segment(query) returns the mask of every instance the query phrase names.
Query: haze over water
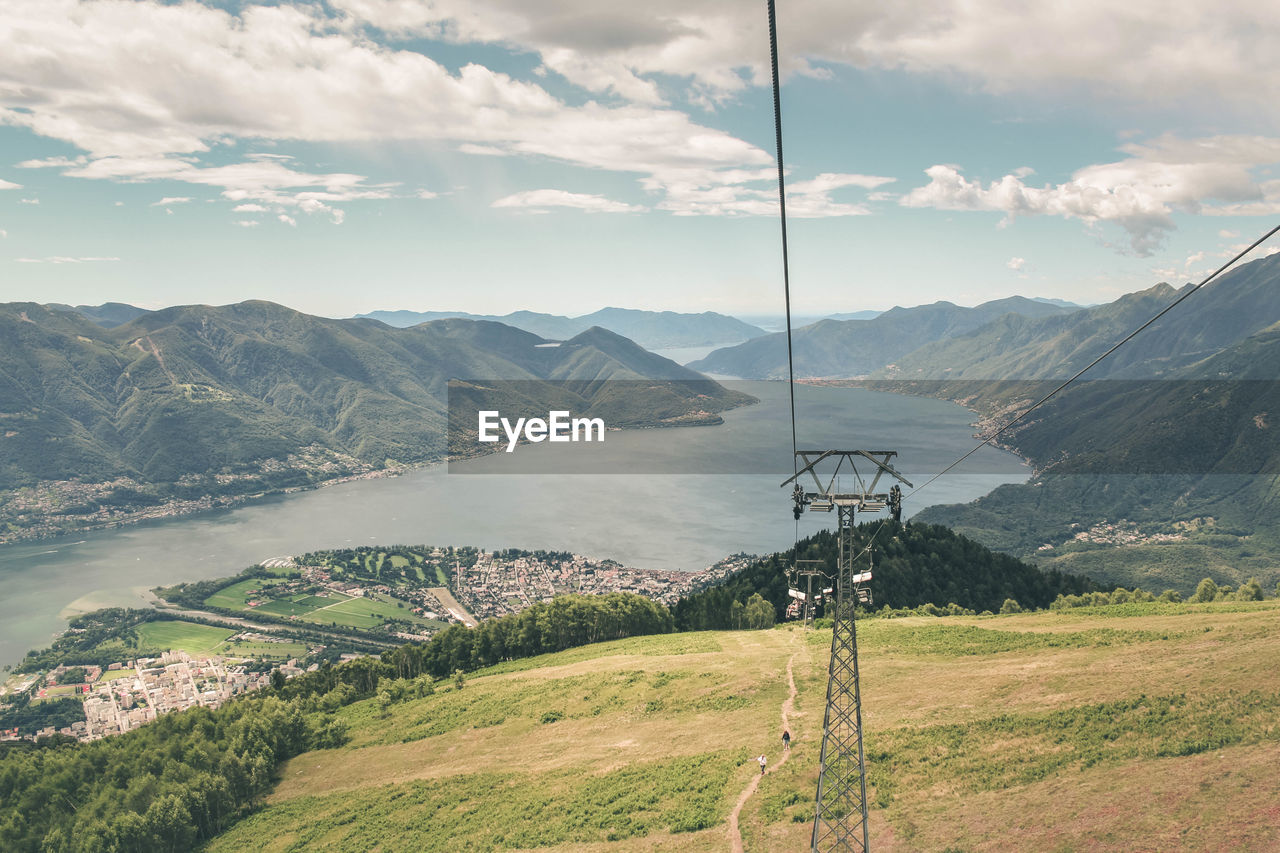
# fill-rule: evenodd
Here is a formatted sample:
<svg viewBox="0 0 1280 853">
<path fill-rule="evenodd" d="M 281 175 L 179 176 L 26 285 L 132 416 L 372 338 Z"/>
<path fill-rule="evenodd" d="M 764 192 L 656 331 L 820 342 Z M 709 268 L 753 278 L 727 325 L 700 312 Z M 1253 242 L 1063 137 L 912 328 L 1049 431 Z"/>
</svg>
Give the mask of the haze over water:
<svg viewBox="0 0 1280 853">
<path fill-rule="evenodd" d="M 760 398 L 760 404 L 728 412 L 722 426 L 611 432 L 600 445 L 535 445 L 462 463 L 417 470 L 398 477 L 351 482 L 221 510 L 108 530 L 0 547 L 0 663 L 17 663 L 29 648 L 47 645 L 66 624 L 61 613 L 107 606 L 142 606 L 145 590 L 158 585 L 230 575 L 264 559 L 325 548 L 394 543 L 565 550 L 645 568 L 699 570 L 734 552 L 766 553 L 791 546 L 796 534 L 787 490 L 778 487 L 792 467 L 786 383 L 725 382 Z M 974 445 L 971 413 L 952 403 L 863 390 L 799 386 L 797 390 L 800 448 L 896 449 L 898 468 L 917 485 Z M 969 501 L 1004 483 L 1025 481 L 1030 470 L 1013 454 L 985 447 L 956 472 L 941 478 L 905 505 L 907 515 L 932 504 Z M 832 514 L 807 513 L 798 526 L 801 537 L 835 523 Z M 671 460 L 689 460 L 687 470 L 733 470 L 743 474 L 644 473 L 680 469 Z M 562 473 L 583 459 L 582 469 L 632 473 Z M 524 473 L 508 473 L 517 464 Z"/>
</svg>

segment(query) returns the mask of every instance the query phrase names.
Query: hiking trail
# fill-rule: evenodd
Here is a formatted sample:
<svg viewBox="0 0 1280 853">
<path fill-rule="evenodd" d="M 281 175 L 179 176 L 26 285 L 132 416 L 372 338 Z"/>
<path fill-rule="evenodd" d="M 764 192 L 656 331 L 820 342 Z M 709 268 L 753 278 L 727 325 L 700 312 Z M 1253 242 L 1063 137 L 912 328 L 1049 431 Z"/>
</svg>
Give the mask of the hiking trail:
<svg viewBox="0 0 1280 853">
<path fill-rule="evenodd" d="M 750 783 L 739 796 L 729 817 L 729 836 L 732 853 L 745 853 L 739 826 L 739 818 L 741 810 L 749 799 L 756 791 L 760 781 L 765 774 L 754 774 Z M 796 650 L 787 661 L 787 675 L 789 687 L 789 695 L 781 707 L 781 718 L 783 730 L 789 731 L 789 720 L 794 711 L 794 704 L 797 693 L 793 673 L 793 664 L 800 651 Z M 790 749 L 784 749 L 778 762 L 768 772 L 773 773 L 790 759 Z"/>
</svg>

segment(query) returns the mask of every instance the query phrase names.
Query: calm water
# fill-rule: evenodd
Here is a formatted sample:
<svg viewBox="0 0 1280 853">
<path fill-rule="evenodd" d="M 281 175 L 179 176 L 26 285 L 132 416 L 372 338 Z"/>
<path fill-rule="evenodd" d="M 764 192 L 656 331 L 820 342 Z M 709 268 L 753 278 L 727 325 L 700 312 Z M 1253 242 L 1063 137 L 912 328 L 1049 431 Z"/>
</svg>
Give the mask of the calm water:
<svg viewBox="0 0 1280 853">
<path fill-rule="evenodd" d="M 677 362 L 682 365 L 704 358 L 712 352 L 718 349 L 735 345 L 742 342 L 732 342 L 706 346 L 661 348 L 652 350 L 652 352 Z"/>
<path fill-rule="evenodd" d="M 612 558 L 631 566 L 699 570 L 732 552 L 768 552 L 789 546 L 796 534 L 787 491 L 778 485 L 791 468 L 787 395 L 784 383 L 725 383 L 761 397 L 762 403 L 726 414 L 723 426 L 608 433 L 604 444 L 591 446 L 540 444 L 446 468 L 439 466 L 394 478 L 360 481 L 180 518 L 0 548 L 0 663 L 16 663 L 29 648 L 46 645 L 72 612 L 112 605 L 138 605 L 150 586 L 229 575 L 263 559 L 321 548 L 380 543 L 419 543 L 556 549 Z M 799 387 L 800 445 L 899 450 L 898 468 L 918 485 L 973 444 L 970 413 L 950 403 L 861 390 Z M 930 504 L 971 500 L 1003 483 L 1024 481 L 1030 471 L 1013 455 L 985 448 L 956 473 L 940 479 L 905 506 L 909 514 Z M 800 535 L 831 525 L 831 515 L 814 513 L 801 520 Z M 580 470 L 610 470 L 633 473 L 572 474 L 578 457 L 592 460 Z M 753 472 L 740 474 L 646 473 L 671 469 Z M 669 463 L 689 459 L 687 468 Z"/>
</svg>

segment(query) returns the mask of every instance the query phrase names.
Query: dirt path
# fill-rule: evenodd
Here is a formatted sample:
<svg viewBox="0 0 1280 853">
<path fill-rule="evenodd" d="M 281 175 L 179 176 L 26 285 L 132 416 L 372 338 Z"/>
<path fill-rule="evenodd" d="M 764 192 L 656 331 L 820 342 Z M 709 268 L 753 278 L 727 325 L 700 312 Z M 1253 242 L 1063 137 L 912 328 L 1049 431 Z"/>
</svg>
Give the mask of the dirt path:
<svg viewBox="0 0 1280 853">
<path fill-rule="evenodd" d="M 750 783 L 739 796 L 729 817 L 729 837 L 733 853 L 744 853 L 744 849 L 739 826 L 740 812 L 748 800 L 756 791 L 763 774 L 753 775 Z M 794 704 L 797 693 L 793 673 L 793 664 L 800 651 L 796 651 L 789 659 L 787 665 L 787 674 L 789 686 L 789 695 L 781 707 L 781 721 L 784 730 L 789 730 L 789 720 L 794 710 Z M 775 772 L 789 760 L 791 750 L 784 750 L 779 760 L 768 772 Z"/>
</svg>

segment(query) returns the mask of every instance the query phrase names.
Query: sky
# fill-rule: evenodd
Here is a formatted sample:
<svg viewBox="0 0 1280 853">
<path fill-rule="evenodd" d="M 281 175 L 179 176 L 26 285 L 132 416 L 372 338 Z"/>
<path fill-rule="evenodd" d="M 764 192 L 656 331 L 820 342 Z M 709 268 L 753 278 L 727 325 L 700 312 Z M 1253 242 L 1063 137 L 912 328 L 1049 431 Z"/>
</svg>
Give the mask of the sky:
<svg viewBox="0 0 1280 853">
<path fill-rule="evenodd" d="M 0 0 L 0 300 L 95 304 L 115 300 L 147 307 L 267 299 L 327 317 L 390 309 L 584 314 L 605 306 L 754 315 L 782 313 L 782 278 L 766 4 L 729 0 L 328 0 L 324 2 L 160 2 L 156 0 Z M 793 311 L 810 315 L 949 301 L 966 306 L 1015 294 L 1097 304 L 1157 284 L 1196 281 L 1280 219 L 1280 3 L 1080 0 L 1018 4 L 977 0 L 777 0 Z"/>
</svg>

